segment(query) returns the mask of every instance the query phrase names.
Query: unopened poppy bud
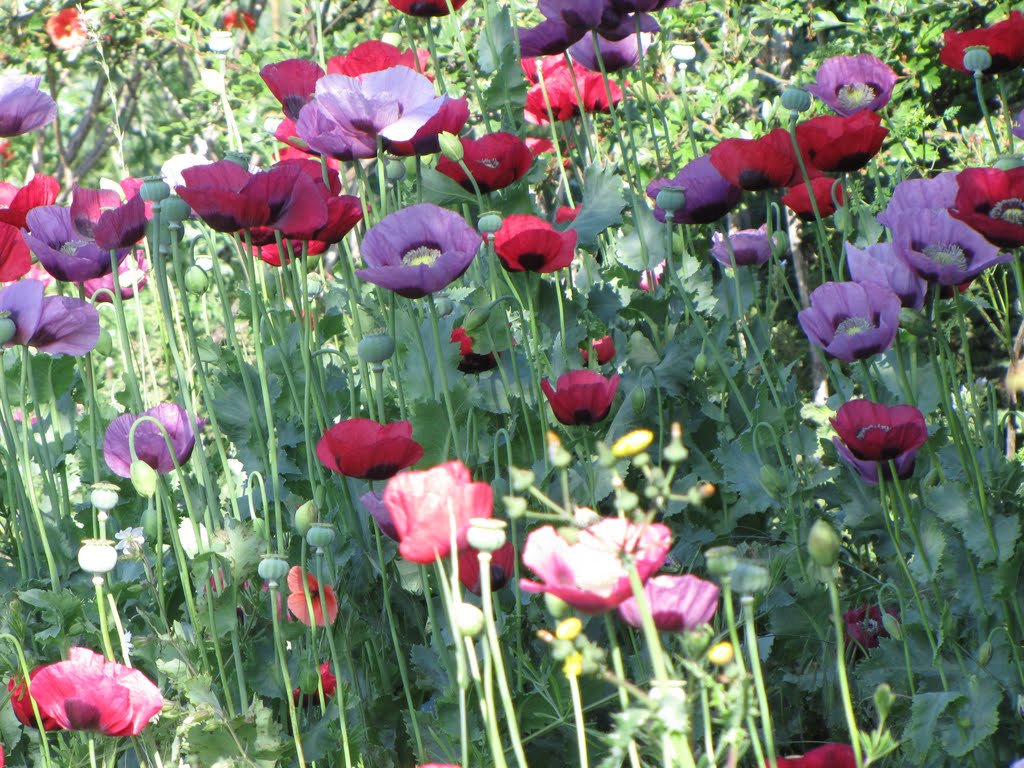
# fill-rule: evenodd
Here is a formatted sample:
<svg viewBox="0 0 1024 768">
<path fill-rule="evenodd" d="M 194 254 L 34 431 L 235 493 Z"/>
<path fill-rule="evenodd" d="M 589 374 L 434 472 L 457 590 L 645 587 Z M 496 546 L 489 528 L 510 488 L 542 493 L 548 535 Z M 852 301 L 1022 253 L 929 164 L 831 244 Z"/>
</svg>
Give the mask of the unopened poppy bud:
<svg viewBox="0 0 1024 768">
<path fill-rule="evenodd" d="M 87 539 L 83 541 L 78 553 L 78 561 L 81 568 L 91 574 L 98 575 L 109 572 L 115 567 L 117 560 L 117 551 L 110 540 Z"/>
<path fill-rule="evenodd" d="M 776 258 L 781 259 L 789 253 L 790 249 L 790 241 L 787 233 L 781 230 L 776 230 L 772 235 L 770 243 L 772 251 Z"/>
<path fill-rule="evenodd" d="M 107 357 L 113 352 L 113 338 L 109 331 L 105 329 L 101 329 L 94 351 L 101 357 Z"/>
<path fill-rule="evenodd" d="M 646 402 L 646 391 L 642 386 L 638 386 L 632 391 L 630 399 L 631 406 L 635 414 L 641 414 L 645 408 Z"/>
<path fill-rule="evenodd" d="M 400 34 L 393 32 L 385 32 L 380 38 L 381 42 L 394 47 L 399 47 L 403 44 L 404 40 Z"/>
<path fill-rule="evenodd" d="M 694 373 L 698 376 L 703 376 L 706 372 L 708 363 L 706 354 L 702 351 L 694 358 Z"/>
<path fill-rule="evenodd" d="M 0 318 L 0 345 L 9 342 L 14 336 L 17 330 L 14 322 L 6 312 Z"/>
<path fill-rule="evenodd" d="M 725 666 L 731 663 L 734 657 L 734 649 L 730 642 L 724 641 L 713 646 L 708 652 L 708 660 L 712 663 L 718 666 Z"/>
<path fill-rule="evenodd" d="M 481 216 L 478 222 L 478 231 L 484 234 L 490 234 L 496 232 L 501 228 L 503 221 L 502 217 L 496 213 L 490 212 Z"/>
<path fill-rule="evenodd" d="M 519 519 L 525 516 L 527 511 L 527 501 L 521 497 L 515 496 L 505 496 L 503 499 L 506 511 L 510 519 Z"/>
<path fill-rule="evenodd" d="M 503 547 L 507 539 L 506 532 L 506 523 L 502 520 L 490 518 L 471 518 L 467 533 L 467 541 L 471 547 L 484 552 L 495 552 Z"/>
<path fill-rule="evenodd" d="M 533 484 L 535 480 L 535 474 L 530 470 L 516 467 L 512 467 L 509 474 L 512 490 L 516 492 L 522 492 L 528 490 Z"/>
<path fill-rule="evenodd" d="M 434 298 L 435 308 L 439 317 L 443 318 L 451 315 L 455 308 L 454 302 L 449 297 L 444 296 Z"/>
<path fill-rule="evenodd" d="M 197 265 L 191 265 L 186 271 L 184 275 L 184 280 L 187 291 L 196 296 L 201 296 L 205 294 L 209 286 L 209 277 L 205 270 Z"/>
<path fill-rule="evenodd" d="M 550 430 L 547 434 L 547 446 L 549 459 L 554 467 L 558 469 L 566 469 L 572 463 L 572 455 L 563 447 L 561 442 L 556 433 Z"/>
<path fill-rule="evenodd" d="M 562 599 L 551 593 L 545 593 L 544 598 L 545 606 L 550 614 L 557 619 L 561 619 L 570 613 L 571 607 Z"/>
<path fill-rule="evenodd" d="M 110 512 L 117 504 L 119 500 L 118 487 L 111 483 L 100 482 L 93 485 L 90 492 L 90 503 L 98 510 L 104 512 Z"/>
<path fill-rule="evenodd" d="M 363 337 L 360 341 L 357 348 L 357 352 L 361 360 L 368 363 L 381 363 L 389 359 L 393 356 L 396 347 L 395 340 L 388 334 L 373 334 Z"/>
<path fill-rule="evenodd" d="M 795 113 L 800 113 L 809 109 L 812 103 L 811 94 L 803 88 L 797 87 L 789 87 L 781 94 L 781 104 L 783 108 Z"/>
<path fill-rule="evenodd" d="M 966 69 L 977 75 L 986 70 L 992 65 L 992 58 L 986 46 L 973 46 L 966 49 L 963 60 L 963 64 Z"/>
<path fill-rule="evenodd" d="M 983 668 L 986 667 L 991 659 L 993 652 L 993 647 L 990 641 L 986 640 L 981 646 L 978 653 L 978 665 Z"/>
<path fill-rule="evenodd" d="M 288 561 L 279 555 L 268 555 L 263 557 L 258 566 L 258 573 L 260 577 L 266 581 L 273 587 L 285 579 L 289 570 L 289 565 Z"/>
<path fill-rule="evenodd" d="M 665 447 L 662 454 L 665 460 L 673 464 L 680 463 L 688 458 L 688 451 L 682 442 L 682 431 L 680 426 L 677 422 L 672 424 L 671 431 L 671 439 L 669 445 Z"/>
<path fill-rule="evenodd" d="M 903 637 L 901 626 L 897 618 L 886 612 L 882 612 L 882 624 L 893 640 L 902 641 Z"/>
<path fill-rule="evenodd" d="M 321 277 L 316 273 L 311 273 L 306 276 L 305 284 L 306 286 L 306 295 L 310 298 L 317 298 L 323 294 L 324 290 L 324 283 Z"/>
<path fill-rule="evenodd" d="M 808 537 L 807 547 L 813 561 L 822 568 L 830 568 L 838 562 L 840 547 L 840 540 L 831 524 L 819 518 L 811 527 Z"/>
<path fill-rule="evenodd" d="M 398 160 L 392 159 L 386 163 L 385 168 L 386 177 L 388 181 L 395 182 L 403 180 L 407 176 L 407 171 L 404 163 Z"/>
<path fill-rule="evenodd" d="M 736 548 L 732 546 L 717 546 L 704 551 L 708 570 L 711 575 L 718 577 L 729 576 L 737 566 L 738 562 Z"/>
<path fill-rule="evenodd" d="M 177 196 L 171 196 L 161 201 L 161 216 L 164 221 L 171 223 L 179 223 L 188 218 L 192 211 L 191 207 L 181 198 Z"/>
<path fill-rule="evenodd" d="M 461 635 L 469 637 L 475 637 L 480 634 L 484 627 L 485 619 L 481 610 L 476 606 L 470 603 L 461 603 L 456 610 L 456 623 Z"/>
<path fill-rule="evenodd" d="M 486 324 L 490 316 L 490 305 L 483 307 L 475 307 L 468 312 L 463 321 L 463 328 L 467 333 L 471 333 Z"/>
<path fill-rule="evenodd" d="M 304 666 L 301 670 L 299 683 L 300 689 L 303 694 L 312 696 L 318 692 L 318 688 L 320 677 L 319 669 L 314 667 Z"/>
<path fill-rule="evenodd" d="M 464 156 L 464 149 L 460 139 L 452 133 L 446 132 L 441 132 L 438 136 L 438 140 L 441 152 L 445 158 L 457 163 L 463 160 Z"/>
<path fill-rule="evenodd" d="M 710 642 L 714 635 L 714 629 L 708 624 L 702 624 L 692 630 L 686 631 L 682 634 L 681 640 L 685 657 L 692 659 L 696 659 L 706 652 Z"/>
<path fill-rule="evenodd" d="M 765 591 L 770 586 L 770 575 L 768 569 L 754 562 L 739 562 L 732 572 L 731 578 L 734 589 L 741 594 L 751 595 Z"/>
<path fill-rule="evenodd" d="M 162 201 L 170 196 L 170 186 L 165 182 L 161 176 L 150 176 L 145 179 L 139 190 L 139 195 L 143 200 L 150 201 Z"/>
<path fill-rule="evenodd" d="M 306 541 L 309 546 L 314 547 L 320 550 L 330 546 L 335 537 L 335 532 L 334 527 L 328 524 L 320 523 L 314 523 L 310 527 L 306 534 Z"/>
<path fill-rule="evenodd" d="M 311 500 L 304 503 L 297 508 L 293 517 L 293 525 L 297 533 L 301 536 L 305 537 L 311 527 L 317 520 L 319 516 L 317 507 L 314 501 Z"/>
<path fill-rule="evenodd" d="M 874 702 L 880 721 L 884 721 L 887 717 L 895 698 L 890 687 L 887 683 L 883 683 L 877 686 L 873 695 Z"/>
<path fill-rule="evenodd" d="M 672 187 L 663 187 L 657 194 L 655 200 L 656 206 L 667 212 L 675 212 L 683 208 L 686 203 L 686 196 L 683 189 Z"/>
<path fill-rule="evenodd" d="M 136 490 L 141 496 L 150 497 L 155 495 L 158 478 L 156 471 L 149 465 L 140 459 L 135 459 L 130 466 L 130 478 L 133 485 Z"/>
</svg>

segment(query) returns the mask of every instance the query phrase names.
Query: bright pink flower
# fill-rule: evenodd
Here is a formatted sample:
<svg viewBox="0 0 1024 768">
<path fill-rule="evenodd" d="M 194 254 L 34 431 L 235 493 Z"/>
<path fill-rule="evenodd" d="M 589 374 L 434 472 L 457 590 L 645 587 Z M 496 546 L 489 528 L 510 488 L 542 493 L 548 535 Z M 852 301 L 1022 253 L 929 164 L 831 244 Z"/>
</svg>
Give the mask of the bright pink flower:
<svg viewBox="0 0 1024 768">
<path fill-rule="evenodd" d="M 664 632 L 681 632 L 691 630 L 710 621 L 718 608 L 719 586 L 691 575 L 659 575 L 648 580 L 643 589 L 656 627 Z M 630 625 L 636 627 L 642 627 L 641 611 L 635 597 L 631 596 L 618 607 L 619 616 Z"/>
</svg>

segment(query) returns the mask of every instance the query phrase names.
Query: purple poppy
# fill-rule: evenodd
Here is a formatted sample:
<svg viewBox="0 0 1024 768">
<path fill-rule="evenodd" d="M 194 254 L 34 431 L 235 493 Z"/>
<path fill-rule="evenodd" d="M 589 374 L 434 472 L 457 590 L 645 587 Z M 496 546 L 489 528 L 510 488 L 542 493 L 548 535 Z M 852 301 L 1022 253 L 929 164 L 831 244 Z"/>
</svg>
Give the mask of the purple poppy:
<svg viewBox="0 0 1024 768">
<path fill-rule="evenodd" d="M 458 134 L 468 118 L 468 105 L 465 99 L 454 99 L 446 95 L 438 97 L 429 78 L 408 67 L 397 66 L 356 78 L 338 74 L 327 75 L 317 82 L 312 101 L 302 108 L 296 124 L 297 133 L 313 151 L 342 160 L 376 157 L 378 136 L 386 151 L 399 155 L 425 154 L 439 151 L 438 136 L 443 132 Z"/>
<path fill-rule="evenodd" d="M 886 350 L 891 346 L 897 330 L 901 306 L 899 297 L 890 289 L 873 283 L 841 282 L 827 282 L 815 289 L 810 296 L 810 306 L 798 313 L 798 320 L 809 340 L 832 356 L 847 362 L 867 358 Z"/>
<path fill-rule="evenodd" d="M 594 47 L 593 36 L 587 35 L 569 47 L 568 51 L 574 60 L 587 69 L 594 72 L 600 72 L 602 63 L 606 72 L 616 72 L 633 67 L 638 63 L 641 52 L 641 44 L 645 51 L 649 46 L 653 37 L 650 33 L 632 34 L 618 41 L 609 40 L 593 32 L 596 37 L 598 50 L 601 58 L 599 62 Z"/>
<path fill-rule="evenodd" d="M 8 75 L 0 77 L 0 137 L 14 137 L 41 128 L 56 119 L 57 113 L 56 103 L 50 95 L 39 90 L 41 76 Z"/>
<path fill-rule="evenodd" d="M 845 402 L 830 421 L 837 434 L 832 441 L 841 458 L 868 484 L 878 484 L 880 468 L 883 478 L 892 479 L 888 462 L 892 460 L 901 479 L 907 479 L 913 472 L 917 451 L 928 438 L 927 426 L 922 413 L 912 405 L 887 406 L 864 399 Z"/>
<path fill-rule="evenodd" d="M 805 87 L 808 91 L 817 97 L 839 115 L 848 116 L 861 111 L 878 111 L 890 101 L 894 85 L 898 78 L 890 67 L 873 55 L 864 53 L 853 56 L 838 56 L 827 59 L 818 69 L 815 85 Z"/>
<path fill-rule="evenodd" d="M 707 224 L 716 221 L 731 211 L 738 204 L 743 190 L 727 181 L 714 167 L 708 156 L 704 155 L 691 161 L 672 179 L 658 179 L 647 185 L 646 194 L 656 200 L 659 192 L 665 189 L 680 190 L 685 196 L 684 205 L 673 213 L 672 223 L 687 224 Z M 655 205 L 654 216 L 660 221 L 666 221 L 666 210 Z"/>
<path fill-rule="evenodd" d="M 948 209 L 955 205 L 958 189 L 956 171 L 947 171 L 929 179 L 913 179 L 900 182 L 895 188 L 885 211 L 877 215 L 876 219 L 885 227 L 892 229 L 895 221 L 905 211 L 919 211 L 929 209 Z"/>
<path fill-rule="evenodd" d="M 31 279 L 23 279 L 0 290 L 0 317 L 5 317 L 13 322 L 15 330 L 13 336 L 4 343 L 5 348 L 17 345 L 26 345 L 38 326 L 41 312 L 45 286 L 41 282 Z"/>
<path fill-rule="evenodd" d="M 176 460 L 178 465 L 183 465 L 190 457 L 195 445 L 195 430 L 201 428 L 202 421 L 193 424 L 184 408 L 176 404 L 164 403 L 148 410 L 139 416 L 128 413 L 120 416 L 112 421 L 105 432 L 103 446 L 104 458 L 110 470 L 120 477 L 129 478 L 132 460 L 130 445 L 130 435 L 133 424 L 142 416 L 151 417 L 163 425 L 170 440 L 173 456 L 169 450 L 162 430 L 150 420 L 142 421 L 134 431 L 134 444 L 136 457 L 163 475 L 174 470 Z"/>
<path fill-rule="evenodd" d="M 383 500 L 383 494 L 381 493 L 370 491 L 360 497 L 360 501 L 369 513 L 382 533 L 387 537 L 394 541 L 399 541 L 397 530 L 391 518 L 391 514 Z"/>
<path fill-rule="evenodd" d="M 431 204 L 417 204 L 388 215 L 365 234 L 360 247 L 362 257 L 368 268 L 356 271 L 358 277 L 409 298 L 418 298 L 442 289 L 459 277 L 468 269 L 482 242 L 479 234 L 456 213 Z"/>
<path fill-rule="evenodd" d="M 561 53 L 580 40 L 590 31 L 596 32 L 608 41 L 619 41 L 637 32 L 639 23 L 639 32 L 655 33 L 661 28 L 654 19 L 646 13 L 634 13 L 618 8 L 615 0 L 540 0 L 537 7 L 546 19 L 538 26 L 520 31 L 521 56 L 530 57 Z"/>
<path fill-rule="evenodd" d="M 691 575 L 659 575 L 648 580 L 643 589 L 656 627 L 664 632 L 678 632 L 689 631 L 710 621 L 717 609 L 720 589 L 717 585 Z M 630 625 L 638 628 L 642 626 L 641 613 L 635 597 L 630 597 L 618 606 L 619 616 Z"/>
<path fill-rule="evenodd" d="M 989 267 L 1010 261 L 1012 255 L 1000 253 L 998 248 L 973 229 L 953 217 L 945 210 L 904 211 L 892 224 L 894 249 L 912 270 L 925 280 L 947 286 L 959 286 L 972 280 Z"/>
<path fill-rule="evenodd" d="M 712 237 L 711 254 L 718 262 L 727 267 L 742 266 L 754 266 L 764 264 L 771 258 L 771 246 L 767 234 L 767 224 L 756 229 L 740 230 L 729 235 L 727 242 L 720 232 L 713 233 Z"/>
<path fill-rule="evenodd" d="M 98 311 L 88 302 L 77 298 L 58 296 L 47 297 L 43 295 L 44 287 L 40 281 L 24 279 L 0 291 L 0 316 L 7 316 L 14 324 L 14 334 L 3 346 L 25 345 L 36 347 L 39 351 L 51 354 L 83 355 L 91 351 L 98 341 L 100 328 Z"/>
<path fill-rule="evenodd" d="M 145 236 L 147 224 L 145 203 L 137 193 L 128 195 L 127 201 L 122 203 L 120 196 L 111 190 L 85 188 L 75 185 L 73 193 L 72 203 L 70 208 L 72 225 L 78 233 L 95 241 L 98 246 L 107 251 L 126 248 L 136 244 Z"/>
<path fill-rule="evenodd" d="M 90 237 L 76 230 L 73 224 L 71 210 L 60 206 L 42 206 L 31 210 L 27 215 L 26 220 L 29 231 L 24 232 L 24 239 L 47 272 L 56 279 L 68 282 L 81 282 L 109 274 L 112 270 L 110 251 L 101 247 Z M 115 251 L 118 265 L 129 252 L 128 247 Z"/>
<path fill-rule="evenodd" d="M 1021 110 L 1014 119 L 1011 129 L 1011 134 L 1018 138 L 1024 139 L 1024 110 Z"/>
<path fill-rule="evenodd" d="M 121 298 L 125 300 L 134 298 L 141 289 L 147 284 L 149 265 L 142 250 L 136 250 L 134 255 L 127 258 L 120 264 L 118 271 L 118 282 Z M 113 303 L 112 293 L 114 289 L 113 273 L 101 277 L 84 281 L 82 285 L 86 298 L 102 303 Z"/>
<path fill-rule="evenodd" d="M 845 248 L 851 279 L 856 282 L 869 282 L 888 287 L 897 294 L 904 308 L 919 310 L 923 305 L 927 285 L 925 281 L 918 276 L 897 253 L 891 243 L 880 243 L 869 246 L 863 251 L 848 243 Z"/>
</svg>

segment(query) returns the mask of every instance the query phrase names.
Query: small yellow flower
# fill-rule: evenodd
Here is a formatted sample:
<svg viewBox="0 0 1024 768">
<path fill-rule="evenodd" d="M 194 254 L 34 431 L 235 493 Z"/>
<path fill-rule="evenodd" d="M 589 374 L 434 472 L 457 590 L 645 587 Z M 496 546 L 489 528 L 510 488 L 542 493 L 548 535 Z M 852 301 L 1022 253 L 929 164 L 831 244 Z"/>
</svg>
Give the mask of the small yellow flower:
<svg viewBox="0 0 1024 768">
<path fill-rule="evenodd" d="M 575 640 L 582 630 L 583 627 L 581 619 L 574 617 L 569 617 L 559 623 L 556 628 L 555 635 L 559 640 L 565 640 L 570 641 Z"/>
<path fill-rule="evenodd" d="M 563 672 L 567 678 L 570 677 L 574 678 L 579 676 L 582 672 L 583 660 L 582 653 L 576 652 L 567 657 L 563 665 Z"/>
<path fill-rule="evenodd" d="M 645 429 L 638 429 L 630 432 L 618 439 L 613 445 L 611 450 L 613 455 L 617 458 L 626 458 L 634 456 L 646 449 L 653 442 L 654 436 L 652 431 Z"/>
<path fill-rule="evenodd" d="M 730 664 L 734 657 L 734 649 L 730 642 L 724 641 L 713 646 L 708 652 L 708 660 L 719 666 L 724 666 Z"/>
</svg>

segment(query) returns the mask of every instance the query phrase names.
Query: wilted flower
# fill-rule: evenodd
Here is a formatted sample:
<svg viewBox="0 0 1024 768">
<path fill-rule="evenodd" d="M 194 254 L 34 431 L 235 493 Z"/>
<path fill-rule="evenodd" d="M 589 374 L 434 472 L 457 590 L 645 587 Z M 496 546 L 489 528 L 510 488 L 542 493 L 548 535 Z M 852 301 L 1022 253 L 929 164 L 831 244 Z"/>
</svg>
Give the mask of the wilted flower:
<svg viewBox="0 0 1024 768">
<path fill-rule="evenodd" d="M 728 235 L 728 243 L 719 231 L 712 234 L 711 254 L 718 262 L 727 267 L 762 265 L 771 258 L 771 246 L 767 233 L 767 224 L 756 229 L 742 230 Z"/>
<path fill-rule="evenodd" d="M 878 111 L 890 101 L 897 77 L 891 68 L 878 58 L 870 54 L 863 53 L 853 56 L 838 56 L 827 59 L 818 69 L 815 85 L 806 86 L 806 90 L 821 100 L 836 113 L 846 116 L 862 111 Z"/>
<path fill-rule="evenodd" d="M 572 262 L 578 235 L 575 230 L 558 231 L 548 222 L 531 215 L 514 214 L 505 218 L 500 228 L 494 235 L 494 249 L 503 267 L 509 271 L 529 271 L 543 273 L 551 273 L 569 266 Z"/>
<path fill-rule="evenodd" d="M 351 418 L 343 421 L 329 428 L 323 435 L 316 447 L 317 456 L 328 469 L 349 477 L 373 480 L 382 480 L 390 478 L 400 470 L 414 465 L 423 455 L 423 450 L 419 443 L 412 439 L 412 425 L 408 420 L 385 424 L 363 418 Z"/>
<path fill-rule="evenodd" d="M 996 245 L 1010 248 L 1024 245 L 1024 168 L 1016 168 L 1006 171 L 993 168 L 967 168 L 956 175 L 957 192 L 954 207 L 949 212 Z"/>
<path fill-rule="evenodd" d="M 883 478 L 891 479 L 889 460 L 894 462 L 898 476 L 904 480 L 912 474 L 918 448 L 928 439 L 927 427 L 922 413 L 915 406 L 901 405 L 891 407 L 864 399 L 846 402 L 830 421 L 838 436 L 832 442 L 840 455 L 868 484 L 877 484 L 880 471 Z"/>
<path fill-rule="evenodd" d="M 0 77 L 0 137 L 14 137 L 45 126 L 56 119 L 57 113 L 56 103 L 50 95 L 39 90 L 41 76 L 5 75 Z"/>
<path fill-rule="evenodd" d="M 459 344 L 460 348 L 460 360 L 457 367 L 460 372 L 467 374 L 479 374 L 496 368 L 498 363 L 494 353 L 480 354 L 473 351 L 474 341 L 463 328 L 459 327 L 452 330 L 450 337 L 451 342 Z"/>
<path fill-rule="evenodd" d="M 293 566 L 288 573 L 287 582 L 290 594 L 287 599 L 287 608 L 296 619 L 307 626 L 325 626 L 335 623 L 339 609 L 336 595 L 331 585 L 320 585 L 317 579 L 302 570 L 300 566 Z M 310 614 L 306 599 L 307 590 L 312 606 L 312 618 Z M 303 585 L 303 577 L 305 577 L 305 591 Z M 324 606 L 327 612 L 325 621 Z"/>
<path fill-rule="evenodd" d="M 971 72 L 964 64 L 964 55 L 969 48 L 982 47 L 986 49 L 991 58 L 991 64 L 985 71 L 991 75 L 1012 70 L 1024 64 L 1024 15 L 1019 11 L 1012 11 L 1008 19 L 995 24 L 990 27 L 959 32 L 947 29 L 944 33 L 945 43 L 939 58 L 944 65 L 963 72 Z"/>
<path fill-rule="evenodd" d="M 710 621 L 717 609 L 720 589 L 716 584 L 691 575 L 660 575 L 649 578 L 644 587 L 644 593 L 656 627 L 664 632 L 680 632 L 692 630 Z M 642 617 L 636 598 L 631 596 L 617 607 L 620 617 L 630 625 L 638 628 L 642 626 Z"/>
<path fill-rule="evenodd" d="M 604 365 L 611 361 L 615 357 L 616 351 L 613 336 L 607 335 L 589 342 L 590 347 L 596 353 L 598 365 Z M 589 363 L 590 351 L 585 347 L 581 347 L 580 352 L 582 356 L 584 364 Z"/>
<path fill-rule="evenodd" d="M 925 281 L 917 275 L 897 253 L 892 243 L 878 243 L 861 250 L 847 242 L 845 248 L 848 266 L 852 280 L 862 283 L 869 282 L 888 287 L 898 296 L 903 307 L 911 309 L 919 309 L 923 306 L 927 285 Z"/>
<path fill-rule="evenodd" d="M 673 212 L 672 221 L 679 224 L 706 224 L 715 222 L 735 208 L 743 194 L 741 188 L 728 181 L 713 165 L 707 154 L 690 161 L 673 179 L 658 179 L 647 185 L 646 194 L 657 202 L 658 193 L 665 188 L 677 189 L 685 195 L 684 205 Z M 666 211 L 656 205 L 654 214 L 658 221 L 666 221 Z"/>
<path fill-rule="evenodd" d="M 958 286 L 972 280 L 989 267 L 1010 261 L 1012 255 L 1000 253 L 998 248 L 965 223 L 953 218 L 946 210 L 922 210 L 901 213 L 892 224 L 893 244 L 897 252 L 907 263 L 910 268 L 925 280 L 947 286 Z"/>
<path fill-rule="evenodd" d="M 815 289 L 810 296 L 810 306 L 798 313 L 798 321 L 811 342 L 822 348 L 830 355 L 846 362 L 870 357 L 888 349 L 894 340 L 898 325 L 901 305 L 899 297 L 888 288 L 872 283 L 840 282 L 827 282 Z"/>
<path fill-rule="evenodd" d="M 532 165 L 533 156 L 523 139 L 509 133 L 499 132 L 484 136 L 479 139 L 460 139 L 464 154 L 463 160 L 482 194 L 502 189 L 524 177 Z M 468 191 L 474 191 L 472 183 L 466 173 L 458 163 L 443 156 L 438 162 L 437 169 Z"/>
<path fill-rule="evenodd" d="M 257 23 L 254 17 L 248 13 L 239 9 L 226 11 L 222 19 L 222 28 L 226 30 L 246 30 L 253 33 L 256 29 Z"/>
<path fill-rule="evenodd" d="M 546 377 L 542 380 L 541 387 L 548 399 L 556 418 L 562 423 L 568 425 L 587 425 L 599 423 L 608 415 L 618 389 L 619 377 L 617 373 L 608 378 L 594 371 L 584 369 L 568 372 L 559 377 L 554 388 Z"/>
<path fill-rule="evenodd" d="M 195 429 L 201 427 L 201 423 L 193 424 L 184 408 L 174 403 L 164 403 L 145 411 L 139 417 L 127 412 L 112 421 L 105 432 L 103 448 L 105 461 L 112 472 L 121 477 L 130 478 L 132 458 L 129 442 L 131 430 L 136 421 L 143 416 L 151 417 L 164 426 L 164 431 L 151 421 L 142 421 L 134 432 L 134 445 L 138 459 L 163 475 L 173 471 L 176 463 L 180 466 L 187 462 L 195 446 Z M 165 430 L 170 440 L 170 449 L 164 436 Z"/>
</svg>

